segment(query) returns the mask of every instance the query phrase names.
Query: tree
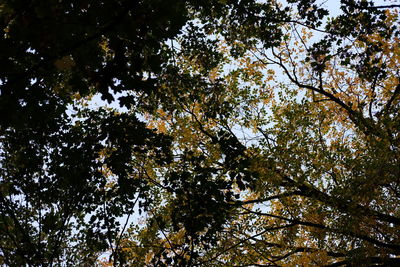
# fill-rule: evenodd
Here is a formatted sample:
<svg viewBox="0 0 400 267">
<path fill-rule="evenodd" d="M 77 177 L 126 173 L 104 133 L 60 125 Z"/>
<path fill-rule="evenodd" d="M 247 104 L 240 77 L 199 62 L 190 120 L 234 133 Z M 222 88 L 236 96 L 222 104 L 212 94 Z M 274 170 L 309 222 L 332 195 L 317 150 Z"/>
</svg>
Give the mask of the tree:
<svg viewBox="0 0 400 267">
<path fill-rule="evenodd" d="M 329 265 L 396 266 L 399 261 L 399 193 L 398 188 L 399 166 L 398 112 L 399 104 L 399 50 L 398 5 L 377 6 L 366 1 L 343 1 L 341 7 L 343 15 L 326 20 L 327 10 L 309 1 L 297 1 L 298 16 L 284 17 L 275 20 L 274 28 L 282 30 L 276 39 L 261 34 L 270 16 L 246 8 L 253 20 L 238 20 L 234 11 L 219 21 L 205 22 L 204 28 L 210 30 L 221 46 L 219 51 L 226 56 L 212 69 L 195 54 L 190 56 L 182 47 L 179 82 L 166 85 L 169 95 L 180 88 L 193 88 L 192 94 L 179 94 L 180 109 L 165 107 L 156 118 L 176 139 L 182 162 L 169 167 L 160 178 L 168 186 L 172 180 L 185 181 L 186 198 L 174 191 L 164 194 L 169 201 L 161 207 L 154 206 L 146 228 L 130 238 L 134 245 L 129 257 L 146 265 L 231 266 Z M 203 84 L 185 84 L 185 77 L 203 75 Z M 276 65 L 288 81 L 281 83 L 274 73 L 278 73 Z M 178 180 L 178 173 L 186 178 Z"/>
<path fill-rule="evenodd" d="M 147 170 L 161 166 L 171 161 L 171 139 L 164 134 L 151 130 L 139 119 L 144 112 L 152 112 L 157 109 L 163 95 L 161 80 L 175 74 L 174 59 L 174 49 L 168 42 L 179 35 L 183 26 L 198 13 L 203 17 L 214 15 L 218 17 L 228 12 L 229 8 L 225 3 L 218 1 L 157 1 L 81 1 L 77 3 L 70 1 L 35 1 L 28 3 L 21 1 L 2 1 L 1 6 L 1 28 L 3 32 L 0 42 L 2 53 L 0 59 L 1 159 L 1 259 L 4 264 L 17 266 L 24 265 L 55 265 L 94 264 L 99 254 L 109 251 L 114 265 L 122 264 L 120 240 L 131 215 L 138 208 L 142 213 L 156 197 L 158 183 L 146 174 Z M 100 94 L 103 100 L 116 103 L 129 110 L 129 115 L 108 108 L 94 109 L 86 103 L 94 94 Z M 212 54 L 212 42 L 197 42 L 205 35 L 194 31 L 186 41 L 194 50 L 199 43 Z M 228 6 L 238 5 L 233 1 Z M 121 224 L 121 217 L 127 220 Z"/>
<path fill-rule="evenodd" d="M 286 6 L 275 1 L 211 1 L 116 1 L 79 3 L 43 1 L 28 6 L 20 1 L 5 2 L 1 10 L 3 36 L 1 40 L 1 105 L 3 117 L 1 123 L 1 259 L 5 265 L 100 265 L 99 254 L 110 253 L 106 264 L 145 266 L 206 266 L 355 265 L 397 265 L 399 252 L 399 146 L 398 5 L 378 6 L 364 0 L 340 2 L 343 15 L 327 19 L 328 11 L 315 1 L 289 0 Z M 88 98 L 96 92 L 110 103 L 121 92 L 118 103 L 129 110 L 125 113 L 107 108 L 94 109 L 87 105 Z M 129 225 L 136 210 L 145 213 L 145 226 Z"/>
<path fill-rule="evenodd" d="M 157 81 L 156 76 L 168 61 L 168 49 L 164 42 L 178 34 L 188 18 L 186 3 L 182 1 L 78 1 L 2 1 L 0 10 L 1 15 L 0 98 L 1 119 L 0 126 L 1 146 L 0 235 L 1 263 L 12 266 L 90 265 L 97 261 L 98 254 L 111 249 L 114 262 L 119 262 L 117 254 L 120 230 L 118 218 L 132 214 L 137 201 L 142 209 L 152 198 L 148 191 L 148 182 L 143 177 L 140 166 L 145 161 L 161 164 L 170 161 L 170 138 L 149 129 L 137 117 L 141 97 L 154 91 Z M 132 114 L 128 115 L 104 108 L 98 110 L 82 107 L 82 100 L 97 93 L 105 100 L 112 101 L 119 92 L 124 94 L 118 98 L 119 104 L 132 109 Z"/>
</svg>

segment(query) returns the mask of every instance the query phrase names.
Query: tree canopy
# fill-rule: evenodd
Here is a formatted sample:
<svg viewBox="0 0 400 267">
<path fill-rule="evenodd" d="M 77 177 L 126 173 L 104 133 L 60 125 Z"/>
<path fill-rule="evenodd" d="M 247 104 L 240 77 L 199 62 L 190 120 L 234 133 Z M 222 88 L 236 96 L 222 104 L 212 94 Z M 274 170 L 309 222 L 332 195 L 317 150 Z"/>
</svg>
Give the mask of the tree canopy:
<svg viewBox="0 0 400 267">
<path fill-rule="evenodd" d="M 254 0 L 112 1 L 7 1 L 0 2 L 0 27 L 3 31 L 0 40 L 0 217 L 0 264 L 7 266 L 398 266 L 400 262 L 400 50 L 399 5 L 395 3 L 360 0 L 336 1 L 336 10 L 317 0 L 258 1 Z M 93 100 L 98 96 L 104 101 L 97 108 Z"/>
</svg>

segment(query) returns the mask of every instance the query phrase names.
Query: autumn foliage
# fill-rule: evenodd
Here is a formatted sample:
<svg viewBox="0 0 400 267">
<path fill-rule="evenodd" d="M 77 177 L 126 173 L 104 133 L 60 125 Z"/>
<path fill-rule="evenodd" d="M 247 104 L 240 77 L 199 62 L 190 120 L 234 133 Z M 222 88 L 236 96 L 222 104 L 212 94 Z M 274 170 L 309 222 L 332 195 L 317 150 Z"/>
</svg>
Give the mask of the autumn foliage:
<svg viewBox="0 0 400 267">
<path fill-rule="evenodd" d="M 28 5 L 21 1 L 6 1 L 0 4 L 0 23 L 2 30 L 0 64 L 0 201 L 0 264 L 8 266 L 400 266 L 400 51 L 399 4 L 389 2 L 383 4 L 361 0 L 343 0 L 334 8 L 313 0 L 264 1 L 242 0 L 152 1 L 55 1 L 34 1 Z"/>
</svg>

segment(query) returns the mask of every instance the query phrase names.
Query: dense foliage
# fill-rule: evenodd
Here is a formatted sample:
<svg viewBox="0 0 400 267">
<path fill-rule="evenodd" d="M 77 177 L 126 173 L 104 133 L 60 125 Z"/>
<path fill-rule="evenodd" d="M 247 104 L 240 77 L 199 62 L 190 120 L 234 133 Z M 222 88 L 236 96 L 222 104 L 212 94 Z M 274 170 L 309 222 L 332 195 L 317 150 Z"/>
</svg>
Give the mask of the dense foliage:
<svg viewBox="0 0 400 267">
<path fill-rule="evenodd" d="M 9 266 L 381 266 L 397 266 L 400 262 L 400 83 L 399 79 L 400 51 L 399 5 L 362 0 L 333 1 L 338 7 L 330 8 L 316 0 L 260 1 L 251 0 L 123 1 L 14 1 L 0 2 L 1 46 L 0 65 L 0 263 Z M 93 100 L 100 96 L 104 101 L 102 107 L 96 107 Z"/>
</svg>

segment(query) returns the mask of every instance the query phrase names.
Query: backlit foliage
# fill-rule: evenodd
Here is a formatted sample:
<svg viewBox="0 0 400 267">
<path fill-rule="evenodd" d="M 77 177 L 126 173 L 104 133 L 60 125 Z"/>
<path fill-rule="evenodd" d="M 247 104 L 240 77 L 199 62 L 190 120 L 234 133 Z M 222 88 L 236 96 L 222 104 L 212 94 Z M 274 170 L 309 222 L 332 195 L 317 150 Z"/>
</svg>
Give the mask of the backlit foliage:
<svg viewBox="0 0 400 267">
<path fill-rule="evenodd" d="M 322 1 L 307 0 L 267 1 L 242 0 L 152 1 L 37 1 L 27 4 L 23 1 L 6 1 L 0 4 L 1 27 L 0 86 L 0 168 L 0 264 L 11 266 L 393 266 L 400 264 L 400 75 L 399 5 L 362 0 L 341 0 L 339 15 L 331 15 Z M 96 107 L 93 101 L 98 97 L 115 107 Z"/>
</svg>

